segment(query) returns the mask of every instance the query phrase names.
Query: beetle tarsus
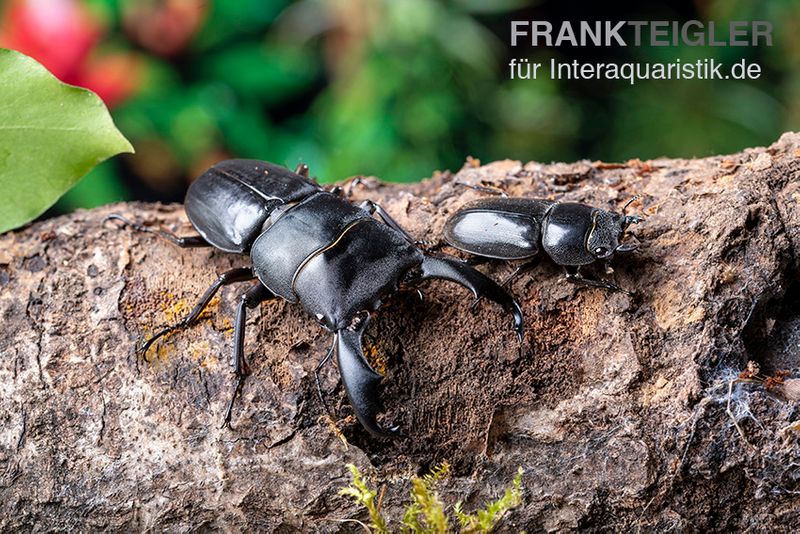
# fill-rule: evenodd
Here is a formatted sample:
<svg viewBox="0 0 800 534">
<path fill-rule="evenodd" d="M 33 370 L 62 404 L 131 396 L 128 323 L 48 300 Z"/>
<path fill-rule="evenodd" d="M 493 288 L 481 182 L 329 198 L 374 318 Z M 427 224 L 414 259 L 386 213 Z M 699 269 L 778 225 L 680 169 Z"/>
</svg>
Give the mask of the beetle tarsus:
<svg viewBox="0 0 800 534">
<path fill-rule="evenodd" d="M 181 248 L 193 248 L 206 247 L 213 246 L 201 236 L 180 236 L 162 229 L 156 230 L 130 220 L 118 214 L 114 213 L 109 215 L 104 218 L 103 222 L 111 220 L 117 220 L 130 227 L 136 231 L 148 233 L 156 235 L 164 239 Z"/>
<path fill-rule="evenodd" d="M 344 192 L 343 188 L 340 186 L 336 185 L 327 190 L 329 191 L 328 192 L 341 198 L 344 198 L 345 193 Z"/>
<path fill-rule="evenodd" d="M 322 389 L 320 377 L 319 373 L 324 366 L 331 358 L 334 352 L 334 348 L 332 345 L 323 359 L 319 362 L 314 371 L 315 381 L 318 397 L 323 408 L 326 414 L 330 417 L 330 411 L 324 397 Z"/>
<path fill-rule="evenodd" d="M 368 186 L 367 181 L 361 176 L 357 176 L 351 180 L 348 184 L 344 192 L 344 197 L 347 199 L 351 198 L 353 192 L 353 188 L 357 186 Z"/>
<path fill-rule="evenodd" d="M 422 271 L 420 279 L 439 278 L 455 282 L 469 289 L 477 299 L 484 296 L 490 300 L 497 303 L 507 312 L 513 315 L 515 333 L 521 341 L 524 325 L 524 320 L 522 311 L 518 303 L 496 283 L 478 271 L 470 267 L 464 262 L 451 258 L 440 256 L 425 256 L 421 266 Z"/>
<path fill-rule="evenodd" d="M 192 325 L 199 317 L 218 291 L 222 286 L 238 282 L 250 280 L 255 277 L 251 268 L 235 268 L 221 274 L 204 293 L 189 315 L 177 323 L 163 329 L 147 340 L 145 342 L 140 349 L 146 361 L 150 362 L 146 355 L 149 349 L 155 341 L 172 331 Z"/>
<path fill-rule="evenodd" d="M 622 292 L 631 295 L 632 293 L 611 282 L 584 277 L 578 268 L 570 268 L 565 268 L 566 280 L 569 282 L 579 286 L 588 287 L 602 288 L 614 291 Z"/>
<path fill-rule="evenodd" d="M 538 266 L 541 260 L 541 259 L 538 255 L 529 261 L 524 263 L 516 268 L 508 277 L 501 282 L 500 286 L 505 288 L 515 279 L 522 274 L 523 274 L 532 270 Z"/>
<path fill-rule="evenodd" d="M 151 361 L 147 355 L 148 351 L 155 341 L 172 331 L 182 326 L 180 322 L 178 324 L 169 326 L 163 329 L 158 332 L 153 336 L 146 340 L 139 349 L 139 351 L 146 362 L 150 363 Z"/>
<path fill-rule="evenodd" d="M 232 423 L 231 425 L 232 410 L 236 399 L 239 395 L 243 386 L 246 375 L 242 375 L 237 377 L 237 382 L 232 395 L 227 405 L 226 411 L 221 428 L 227 427 L 233 431 Z"/>
<path fill-rule="evenodd" d="M 467 182 L 456 181 L 455 185 L 461 186 L 481 192 L 494 195 L 500 196 L 507 199 L 508 195 L 503 190 L 495 186 L 480 185 L 465 183 Z"/>
<path fill-rule="evenodd" d="M 294 172 L 304 178 L 308 179 L 310 174 L 310 170 L 308 165 L 304 163 L 299 163 L 296 167 Z"/>
<path fill-rule="evenodd" d="M 444 246 L 448 245 L 444 241 L 421 240 L 415 240 L 413 244 L 417 247 L 421 249 L 425 253 L 435 253 L 441 250 Z"/>
</svg>

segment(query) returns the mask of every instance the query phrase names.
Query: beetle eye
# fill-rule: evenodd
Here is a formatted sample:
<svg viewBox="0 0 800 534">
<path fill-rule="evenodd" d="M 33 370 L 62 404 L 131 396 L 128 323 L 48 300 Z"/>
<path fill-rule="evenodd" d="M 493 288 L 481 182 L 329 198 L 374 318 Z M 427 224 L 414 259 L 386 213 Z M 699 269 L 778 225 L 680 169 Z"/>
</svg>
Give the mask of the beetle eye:
<svg viewBox="0 0 800 534">
<path fill-rule="evenodd" d="M 608 250 L 604 247 L 597 247 L 594 251 L 595 255 L 598 256 L 604 256 L 607 254 Z"/>
</svg>

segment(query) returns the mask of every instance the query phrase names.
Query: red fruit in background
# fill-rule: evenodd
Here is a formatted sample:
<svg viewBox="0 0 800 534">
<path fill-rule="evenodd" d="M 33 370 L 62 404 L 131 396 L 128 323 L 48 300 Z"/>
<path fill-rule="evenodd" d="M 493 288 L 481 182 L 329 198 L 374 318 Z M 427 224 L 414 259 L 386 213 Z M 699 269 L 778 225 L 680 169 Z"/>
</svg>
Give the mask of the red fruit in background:
<svg viewBox="0 0 800 534">
<path fill-rule="evenodd" d="M 10 0 L 3 11 L 0 21 L 0 46 L 17 50 L 37 60 L 63 82 L 87 88 L 98 94 L 110 109 L 135 92 L 139 85 L 139 62 L 133 55 L 122 53 L 107 55 L 97 53 L 96 47 L 106 29 L 103 22 L 78 0 Z"/>
<path fill-rule="evenodd" d="M 135 55 L 123 53 L 111 53 L 91 57 L 86 61 L 80 73 L 78 85 L 89 89 L 98 94 L 109 108 L 113 108 L 135 93 L 141 85 L 141 61 Z"/>
<path fill-rule="evenodd" d="M 204 20 L 208 9 L 208 0 L 141 0 L 137 2 L 126 3 L 123 15 L 123 26 L 130 39 L 155 54 L 166 57 L 177 55 L 183 51 L 196 33 Z"/>
<path fill-rule="evenodd" d="M 58 78 L 67 83 L 74 83 L 82 62 L 101 37 L 103 29 L 99 21 L 83 6 L 75 0 L 11 0 L 4 11 L 0 28 L 0 45 L 19 51 L 36 59 Z"/>
</svg>

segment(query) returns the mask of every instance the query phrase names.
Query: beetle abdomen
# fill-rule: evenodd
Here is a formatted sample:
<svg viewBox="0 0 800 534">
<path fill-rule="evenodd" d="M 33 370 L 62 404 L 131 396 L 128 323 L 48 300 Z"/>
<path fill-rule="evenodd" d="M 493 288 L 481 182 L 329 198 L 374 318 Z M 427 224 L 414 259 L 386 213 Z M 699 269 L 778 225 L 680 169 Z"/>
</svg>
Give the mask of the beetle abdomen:
<svg viewBox="0 0 800 534">
<path fill-rule="evenodd" d="M 489 206 L 485 200 L 469 204 L 460 210 L 447 221 L 444 231 L 445 240 L 454 247 L 476 255 L 498 259 L 521 259 L 531 257 L 538 253 L 540 240 L 540 223 L 533 214 L 511 209 L 518 207 L 505 205 L 496 201 L 518 199 L 493 199 Z"/>
<path fill-rule="evenodd" d="M 370 215 L 365 211 L 328 192 L 321 192 L 313 195 L 289 209 L 255 240 L 250 254 L 252 259 L 255 273 L 264 285 L 277 295 L 291 302 L 298 301 L 294 288 L 296 275 L 309 258 L 335 243 L 350 226 L 361 220 L 370 219 Z"/>
<path fill-rule="evenodd" d="M 264 161 L 235 159 L 223 161 L 207 170 L 192 183 L 187 193 L 185 207 L 188 218 L 203 238 L 214 246 L 227 252 L 246 253 L 260 233 L 264 222 L 274 208 L 284 203 L 297 201 L 322 190 L 318 185 L 286 169 Z"/>
</svg>

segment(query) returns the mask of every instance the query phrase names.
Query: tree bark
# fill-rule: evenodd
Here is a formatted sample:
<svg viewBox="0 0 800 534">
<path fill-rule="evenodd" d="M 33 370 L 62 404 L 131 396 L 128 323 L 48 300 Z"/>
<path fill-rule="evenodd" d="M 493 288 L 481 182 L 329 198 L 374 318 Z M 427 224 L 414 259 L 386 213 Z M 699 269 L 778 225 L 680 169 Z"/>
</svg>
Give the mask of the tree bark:
<svg viewBox="0 0 800 534">
<path fill-rule="evenodd" d="M 392 442 L 371 439 L 355 422 L 332 363 L 323 370 L 323 387 L 334 418 L 328 421 L 316 396 L 314 370 L 332 340 L 300 307 L 277 301 L 264 303 L 247 318 L 246 348 L 252 372 L 233 411 L 233 429 L 220 427 L 234 383 L 229 365 L 235 300 L 249 285 L 226 286 L 197 325 L 162 338 L 145 360 L 134 350 L 143 337 L 185 316 L 220 271 L 249 264 L 247 258 L 208 249 L 179 249 L 156 237 L 102 222 L 111 212 L 192 234 L 179 205 L 118 204 L 43 221 L 0 237 L 0 530 L 135 529 L 357 532 L 366 514 L 337 491 L 350 482 L 346 463 L 355 463 L 374 483 L 387 485 L 382 508 L 391 520 L 400 518 L 412 475 L 446 460 L 454 469 L 439 491 L 446 503 L 463 500 L 466 511 L 499 494 L 522 466 L 524 503 L 506 516 L 500 531 L 599 528 L 660 530 L 780 530 L 800 526 L 800 460 L 797 375 L 800 370 L 800 180 L 800 135 L 788 133 L 770 147 L 702 159 L 540 164 L 501 161 L 482 166 L 472 159 L 456 174 L 440 173 L 416 185 L 390 185 L 370 179 L 353 188 L 355 200 L 371 197 L 419 240 L 439 241 L 445 219 L 464 203 L 482 195 L 457 183 L 495 185 L 511 195 L 577 201 L 616 211 L 635 194 L 642 196 L 628 211 L 647 218 L 631 231 L 641 245 L 638 253 L 615 257 L 613 279 L 633 294 L 575 288 L 549 260 L 509 286 L 526 313 L 526 334 L 520 354 L 508 315 L 486 301 L 470 312 L 471 297 L 446 281 L 424 284 L 424 302 L 411 290 L 388 299 L 367 330 L 368 346 L 386 372 L 384 396 L 387 419 L 399 423 L 409 438 Z M 505 277 L 514 266 L 498 262 L 478 267 L 497 280 Z M 734 382 L 749 364 L 759 366 L 758 376 Z"/>
</svg>

